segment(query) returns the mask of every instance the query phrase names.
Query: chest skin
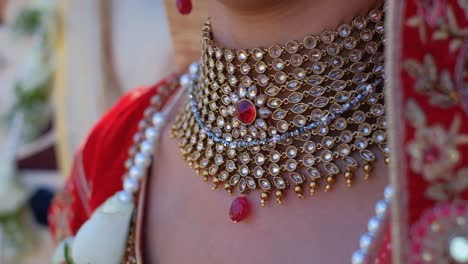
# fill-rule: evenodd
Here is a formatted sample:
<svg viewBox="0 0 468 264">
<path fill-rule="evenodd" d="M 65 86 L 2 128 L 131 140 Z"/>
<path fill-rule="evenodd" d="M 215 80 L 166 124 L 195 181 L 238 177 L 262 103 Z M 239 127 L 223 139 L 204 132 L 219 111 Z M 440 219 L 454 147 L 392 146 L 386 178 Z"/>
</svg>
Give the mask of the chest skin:
<svg viewBox="0 0 468 264">
<path fill-rule="evenodd" d="M 247 219 L 239 223 L 232 223 L 228 214 L 231 202 L 236 196 L 230 196 L 221 188 L 211 192 L 212 182 L 205 182 L 181 158 L 176 141 L 170 138 L 170 126 L 167 126 L 161 138 L 161 144 L 155 155 L 155 159 L 148 186 L 147 208 L 145 213 L 144 242 L 145 262 L 159 264 L 184 263 L 200 264 L 221 263 L 225 264 L 254 263 L 282 264 L 287 263 L 324 263 L 335 264 L 350 263 L 351 254 L 359 247 L 359 237 L 367 230 L 367 221 L 374 213 L 375 202 L 383 198 L 383 190 L 388 182 L 387 168 L 383 163 L 383 157 L 378 157 L 379 161 L 375 163 L 372 177 L 365 181 L 361 172 L 357 171 L 351 188 L 347 187 L 344 178 L 339 178 L 329 193 L 320 188 L 312 198 L 307 192 L 304 199 L 300 199 L 290 190 L 280 206 L 271 198 L 265 207 L 260 206 L 259 192 L 252 192 L 248 195 L 252 208 L 252 213 Z"/>
</svg>

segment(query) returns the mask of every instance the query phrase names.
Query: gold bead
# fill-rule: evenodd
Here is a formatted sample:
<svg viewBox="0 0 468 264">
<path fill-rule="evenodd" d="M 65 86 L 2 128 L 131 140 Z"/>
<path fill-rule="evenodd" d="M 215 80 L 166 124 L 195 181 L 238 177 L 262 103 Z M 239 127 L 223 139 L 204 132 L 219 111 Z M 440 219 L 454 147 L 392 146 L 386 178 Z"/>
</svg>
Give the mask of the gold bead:
<svg viewBox="0 0 468 264">
<path fill-rule="evenodd" d="M 282 191 L 278 190 L 275 192 L 275 194 L 277 203 L 280 204 L 282 203 L 282 198 L 281 200 L 282 195 Z"/>
<path fill-rule="evenodd" d="M 364 175 L 364 179 L 367 180 L 369 179 L 370 175 L 371 174 L 367 173 Z"/>
<path fill-rule="evenodd" d="M 304 197 L 302 193 L 302 187 L 298 185 L 296 186 L 295 186 L 294 190 L 299 198 L 303 198 Z"/>
<path fill-rule="evenodd" d="M 316 188 L 317 186 L 317 182 L 313 181 L 311 183 L 310 181 L 309 187 L 312 188 Z"/>
<path fill-rule="evenodd" d="M 372 169 L 372 165 L 370 164 L 365 164 L 363 168 L 365 172 L 370 172 Z"/>
<path fill-rule="evenodd" d="M 384 160 L 384 161 L 387 166 L 390 162 L 390 158 L 388 157 L 387 156 Z"/>
<path fill-rule="evenodd" d="M 326 179 L 327 183 L 334 183 L 335 180 L 333 176 L 328 176 Z"/>
<path fill-rule="evenodd" d="M 219 183 L 219 181 L 218 177 L 213 177 L 212 181 L 214 182 L 212 183 L 216 183 L 214 184 Z"/>
<path fill-rule="evenodd" d="M 261 195 L 262 200 L 263 199 L 267 199 L 269 197 L 269 193 L 265 192 L 262 192 Z"/>
<path fill-rule="evenodd" d="M 265 199 L 261 199 L 260 203 L 261 201 L 261 206 L 264 207 L 265 207 Z"/>
<path fill-rule="evenodd" d="M 348 179 L 352 178 L 353 175 L 351 171 L 346 171 L 344 175 L 345 180 L 346 179 Z"/>
<path fill-rule="evenodd" d="M 351 179 L 346 179 L 347 186 L 350 187 L 351 187 L 352 181 Z"/>
<path fill-rule="evenodd" d="M 226 190 L 231 188 L 231 186 L 227 183 L 224 184 L 224 189 L 226 189 Z"/>
<path fill-rule="evenodd" d="M 207 176 L 203 176 L 203 180 L 206 181 L 208 181 L 208 177 Z"/>
<path fill-rule="evenodd" d="M 329 184 L 327 184 L 325 188 L 325 192 L 327 192 L 331 190 L 331 185 Z"/>
</svg>

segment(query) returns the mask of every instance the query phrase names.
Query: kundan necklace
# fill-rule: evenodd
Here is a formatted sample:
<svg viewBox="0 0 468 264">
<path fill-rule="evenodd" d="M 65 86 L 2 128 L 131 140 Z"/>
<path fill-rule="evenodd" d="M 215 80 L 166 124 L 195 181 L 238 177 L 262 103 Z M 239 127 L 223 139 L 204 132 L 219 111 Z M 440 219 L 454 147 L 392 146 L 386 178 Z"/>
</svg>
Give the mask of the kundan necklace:
<svg viewBox="0 0 468 264">
<path fill-rule="evenodd" d="M 386 144 L 386 122 L 383 99 L 383 11 L 373 9 L 367 17 L 356 17 L 351 24 L 343 24 L 334 31 L 325 31 L 317 36 L 307 36 L 301 41 L 290 41 L 285 44 L 247 50 L 234 50 L 221 47 L 213 41 L 210 21 L 205 24 L 202 34 L 202 59 L 200 64 L 191 65 L 189 74 L 182 78 L 181 82 L 189 87 L 189 98 L 173 126 L 172 135 L 178 139 L 182 156 L 193 169 L 206 180 L 212 179 L 215 188 L 221 183 L 230 195 L 234 190 L 240 194 L 231 205 L 230 216 L 233 221 L 240 221 L 248 215 L 250 207 L 245 195 L 254 190 L 260 190 L 260 202 L 264 206 L 270 196 L 275 196 L 278 203 L 282 203 L 282 198 L 291 188 L 301 199 L 304 195 L 304 186 L 308 186 L 312 195 L 321 185 L 328 192 L 336 180 L 342 178 L 351 187 L 354 169 L 362 168 L 365 172 L 365 178 L 369 177 L 376 156 L 373 152 L 377 149 L 383 152 L 387 163 L 389 150 Z"/>
</svg>

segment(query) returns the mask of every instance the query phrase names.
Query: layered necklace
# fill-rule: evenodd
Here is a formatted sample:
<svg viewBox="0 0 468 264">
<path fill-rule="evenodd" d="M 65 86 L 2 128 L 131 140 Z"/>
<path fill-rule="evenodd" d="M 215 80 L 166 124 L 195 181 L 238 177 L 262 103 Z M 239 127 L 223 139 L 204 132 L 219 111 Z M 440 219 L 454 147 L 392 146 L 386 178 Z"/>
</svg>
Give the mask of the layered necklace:
<svg viewBox="0 0 468 264">
<path fill-rule="evenodd" d="M 260 202 L 263 207 L 271 196 L 280 204 L 287 192 L 293 192 L 300 198 L 304 197 L 307 188 L 312 195 L 319 189 L 330 191 L 335 181 L 342 181 L 351 187 L 356 169 L 363 169 L 366 180 L 370 175 L 376 158 L 375 151 L 381 151 L 387 163 L 389 151 L 386 142 L 386 126 L 383 90 L 383 42 L 384 34 L 383 11 L 374 9 L 366 16 L 356 17 L 351 24 L 342 24 L 334 31 L 325 31 L 316 36 L 310 35 L 299 41 L 292 40 L 283 45 L 241 50 L 227 49 L 215 43 L 209 20 L 202 30 L 202 62 L 190 66 L 190 73 L 182 78 L 181 84 L 188 87 L 188 100 L 173 125 L 172 136 L 178 139 L 183 159 L 207 181 L 211 179 L 214 189 L 221 185 L 230 194 L 235 193 L 239 196 L 231 203 L 230 216 L 234 222 L 243 220 L 250 210 L 247 194 L 260 189 Z"/>
</svg>

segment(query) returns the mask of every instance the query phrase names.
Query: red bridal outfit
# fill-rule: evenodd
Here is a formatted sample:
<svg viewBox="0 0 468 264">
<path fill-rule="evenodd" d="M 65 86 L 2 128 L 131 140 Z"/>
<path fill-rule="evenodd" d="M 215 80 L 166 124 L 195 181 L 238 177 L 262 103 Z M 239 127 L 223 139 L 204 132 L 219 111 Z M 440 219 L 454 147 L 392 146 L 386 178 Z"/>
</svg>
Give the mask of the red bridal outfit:
<svg viewBox="0 0 468 264">
<path fill-rule="evenodd" d="M 388 123 L 387 131 L 390 149 L 390 180 L 393 193 L 389 218 L 373 247 L 365 253 L 372 257 L 363 262 L 353 256 L 353 263 L 468 263 L 468 85 L 467 81 L 468 49 L 468 0 L 413 1 L 389 1 L 386 8 L 385 51 L 385 104 Z M 121 190 L 127 170 L 125 163 L 134 144 L 134 137 L 140 126 L 148 106 L 153 104 L 156 112 L 163 108 L 180 88 L 175 75 L 151 87 L 137 88 L 129 93 L 98 122 L 81 148 L 77 151 L 72 172 L 63 190 L 57 195 L 50 211 L 50 224 L 52 233 L 57 242 L 75 236 L 80 228 L 105 201 Z M 124 256 L 124 263 L 142 263 L 141 231 L 146 182 L 144 178 L 137 196 Z"/>
</svg>

